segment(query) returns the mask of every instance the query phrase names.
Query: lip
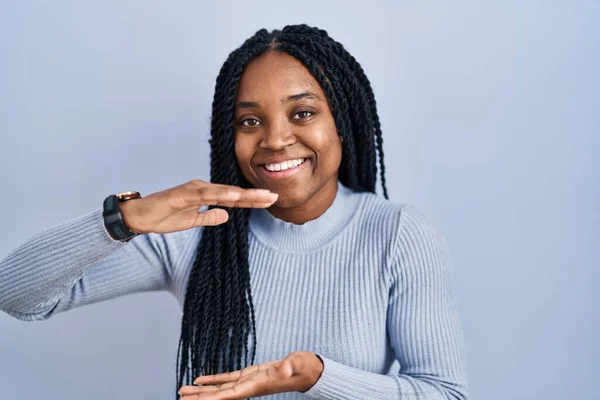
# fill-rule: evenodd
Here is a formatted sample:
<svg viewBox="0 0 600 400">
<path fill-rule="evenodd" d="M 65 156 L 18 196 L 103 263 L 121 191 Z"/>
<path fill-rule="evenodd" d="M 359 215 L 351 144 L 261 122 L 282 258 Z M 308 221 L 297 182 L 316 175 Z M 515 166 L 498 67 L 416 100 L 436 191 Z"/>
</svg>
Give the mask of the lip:
<svg viewBox="0 0 600 400">
<path fill-rule="evenodd" d="M 292 157 L 288 156 L 286 157 L 279 156 L 275 157 L 271 157 L 259 160 L 261 161 L 259 162 L 255 162 L 256 165 L 261 167 L 268 164 L 278 164 L 283 162 L 288 161 L 299 159 L 310 159 L 310 157 L 306 156 L 302 156 Z"/>
<path fill-rule="evenodd" d="M 299 172 L 305 168 L 311 161 L 310 157 L 298 157 L 296 158 L 279 158 L 269 159 L 268 162 L 257 165 L 258 170 L 265 176 L 270 179 L 281 179 L 286 178 L 295 174 Z M 304 158 L 306 161 L 300 165 L 292 168 L 289 168 L 283 171 L 268 171 L 263 165 L 270 164 L 281 163 L 281 162 L 290 160 L 299 159 L 300 158 Z"/>
</svg>

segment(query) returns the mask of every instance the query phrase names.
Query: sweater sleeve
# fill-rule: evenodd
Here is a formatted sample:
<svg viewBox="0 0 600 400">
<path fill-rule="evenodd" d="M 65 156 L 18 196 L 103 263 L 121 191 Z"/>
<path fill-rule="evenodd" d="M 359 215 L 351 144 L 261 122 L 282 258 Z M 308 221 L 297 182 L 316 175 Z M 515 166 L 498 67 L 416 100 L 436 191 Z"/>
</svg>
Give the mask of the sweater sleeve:
<svg viewBox="0 0 600 400">
<path fill-rule="evenodd" d="M 314 399 L 329 399 L 432 400 L 467 399 L 467 378 L 464 343 L 461 324 L 453 289 L 453 278 L 448 250 L 444 238 L 433 223 L 422 213 L 410 206 L 404 206 L 401 211 L 399 236 L 390 272 L 391 278 L 387 319 L 388 335 L 397 360 L 400 364 L 400 370 L 395 376 L 384 375 L 363 371 L 323 357 L 324 369 L 321 378 L 306 394 Z"/>
<path fill-rule="evenodd" d="M 171 279 L 170 271 L 184 237 L 181 233 L 166 235 L 153 234 L 139 235 L 127 243 L 112 240 L 105 229 L 101 209 L 89 213 L 46 229 L 35 235 L 0 261 L 0 310 L 16 318 L 29 321 L 46 319 L 59 312 L 135 292 L 170 289 Z"/>
</svg>

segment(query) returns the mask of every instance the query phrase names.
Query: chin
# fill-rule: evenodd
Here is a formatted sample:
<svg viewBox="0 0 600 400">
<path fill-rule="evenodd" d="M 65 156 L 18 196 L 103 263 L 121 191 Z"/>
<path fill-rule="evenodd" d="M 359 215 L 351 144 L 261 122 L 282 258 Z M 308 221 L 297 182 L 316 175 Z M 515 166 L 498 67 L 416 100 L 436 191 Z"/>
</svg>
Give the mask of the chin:
<svg viewBox="0 0 600 400">
<path fill-rule="evenodd" d="M 297 187 L 293 189 L 289 189 L 278 191 L 279 196 L 278 200 L 273 205 L 280 208 L 288 208 L 297 207 L 303 204 L 311 197 L 309 191 L 301 189 Z"/>
</svg>

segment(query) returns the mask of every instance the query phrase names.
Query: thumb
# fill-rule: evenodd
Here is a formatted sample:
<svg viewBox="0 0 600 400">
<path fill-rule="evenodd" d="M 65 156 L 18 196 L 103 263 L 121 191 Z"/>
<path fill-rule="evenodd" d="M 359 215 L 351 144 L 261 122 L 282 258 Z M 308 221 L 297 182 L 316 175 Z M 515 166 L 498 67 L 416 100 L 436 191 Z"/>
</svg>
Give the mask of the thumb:
<svg viewBox="0 0 600 400">
<path fill-rule="evenodd" d="M 189 217 L 188 224 L 191 219 L 192 225 L 187 228 L 189 229 L 194 227 L 205 226 L 214 226 L 222 224 L 228 221 L 229 216 L 226 210 L 218 208 L 208 210 L 199 212 L 195 210 L 191 210 L 187 212 Z"/>
<path fill-rule="evenodd" d="M 278 375 L 283 377 L 288 378 L 292 377 L 293 373 L 293 367 L 291 361 L 287 359 L 285 359 L 280 362 L 274 365 L 274 368 Z"/>
</svg>

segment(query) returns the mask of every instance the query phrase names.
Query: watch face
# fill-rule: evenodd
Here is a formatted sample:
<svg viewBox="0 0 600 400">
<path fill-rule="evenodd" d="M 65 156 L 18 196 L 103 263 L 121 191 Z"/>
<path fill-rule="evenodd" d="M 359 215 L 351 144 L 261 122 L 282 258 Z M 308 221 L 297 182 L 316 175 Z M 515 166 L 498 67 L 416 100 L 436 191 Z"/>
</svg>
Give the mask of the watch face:
<svg viewBox="0 0 600 400">
<path fill-rule="evenodd" d="M 117 198 L 119 198 L 120 201 L 124 201 L 133 199 L 137 199 L 141 197 L 140 193 L 135 191 L 127 191 L 129 192 L 124 192 L 116 194 Z"/>
</svg>

